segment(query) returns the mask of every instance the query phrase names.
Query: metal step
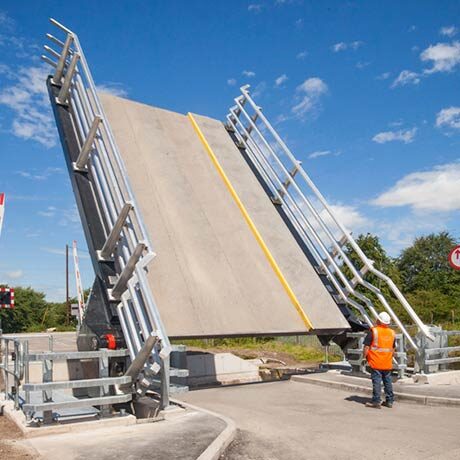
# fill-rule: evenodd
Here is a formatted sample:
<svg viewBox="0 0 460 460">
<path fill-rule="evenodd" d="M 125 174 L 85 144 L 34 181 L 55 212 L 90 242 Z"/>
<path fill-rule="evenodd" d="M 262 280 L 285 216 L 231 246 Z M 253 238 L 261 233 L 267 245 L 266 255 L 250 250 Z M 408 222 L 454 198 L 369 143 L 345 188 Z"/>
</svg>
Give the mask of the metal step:
<svg viewBox="0 0 460 460">
<path fill-rule="evenodd" d="M 59 402 L 50 401 L 50 402 L 33 403 L 25 404 L 22 407 L 24 412 L 50 411 L 63 409 L 110 405 L 120 403 L 130 402 L 132 398 L 132 394 L 124 394 L 122 395 L 117 395 L 93 398 L 77 399 L 71 401 Z"/>
<path fill-rule="evenodd" d="M 120 377 L 112 377 L 92 379 L 88 379 L 65 381 L 60 381 L 40 383 L 31 383 L 25 384 L 21 387 L 26 391 L 48 390 L 65 389 L 72 389 L 83 388 L 98 387 L 108 385 L 116 385 L 129 384 L 132 380 L 130 376 L 122 376 Z"/>
</svg>

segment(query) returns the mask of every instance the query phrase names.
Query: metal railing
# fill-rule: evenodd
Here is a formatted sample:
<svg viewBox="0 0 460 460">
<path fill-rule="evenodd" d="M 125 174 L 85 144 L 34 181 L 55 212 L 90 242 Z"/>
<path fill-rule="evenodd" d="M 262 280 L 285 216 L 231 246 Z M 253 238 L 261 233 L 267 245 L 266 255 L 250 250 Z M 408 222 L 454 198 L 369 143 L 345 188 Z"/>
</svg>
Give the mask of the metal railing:
<svg viewBox="0 0 460 460">
<path fill-rule="evenodd" d="M 2 370 L 5 389 L 4 395 L 6 400 L 9 399 L 14 401 L 14 406 L 17 411 L 20 407 L 19 392 L 20 383 L 24 376 L 23 344 L 18 339 L 3 337 L 0 329 L 0 354 L 2 358 L 2 362 L 0 365 L 0 369 Z M 10 378 L 11 376 L 13 380 L 13 385 L 11 385 Z"/>
<path fill-rule="evenodd" d="M 316 261 L 318 273 L 325 274 L 337 293 L 335 301 L 346 303 L 356 309 L 367 324 L 371 327 L 378 314 L 374 302 L 370 299 L 369 294 L 377 298 L 382 307 L 388 312 L 413 349 L 417 350 L 417 345 L 394 311 L 381 289 L 368 281 L 368 275 L 373 275 L 389 288 L 392 295 L 391 301 L 398 302 L 426 337 L 433 339 L 428 328 L 422 321 L 392 280 L 374 267 L 374 263 L 364 253 L 351 235 L 340 222 L 333 208 L 326 200 L 302 167 L 301 162 L 297 160 L 249 94 L 248 86 L 242 86 L 241 96 L 237 97 L 227 116 L 227 128 L 233 132 L 240 147 L 244 148 L 251 162 L 271 192 L 273 202 L 280 205 Z M 350 249 L 362 266 L 356 267 L 350 256 Z M 349 251 L 344 250 L 345 245 Z"/>
<path fill-rule="evenodd" d="M 152 357 L 156 365 L 149 365 L 148 372 L 156 374 L 162 368 L 163 380 L 169 380 L 169 357 L 171 346 L 146 276 L 146 267 L 156 255 L 144 225 L 140 210 L 129 182 L 126 169 L 98 95 L 91 73 L 77 35 L 57 21 L 50 19 L 51 23 L 66 37 L 62 40 L 50 34 L 46 36 L 58 51 L 49 46 L 44 47 L 47 54 L 41 58 L 54 68 L 52 83 L 60 88 L 56 103 L 70 107 L 75 131 L 80 143 L 80 153 L 73 166 L 75 171 L 83 173 L 90 172 L 94 191 L 100 206 L 101 221 L 105 228 L 106 243 L 97 253 L 98 260 L 103 261 L 114 257 L 119 277 L 108 293 L 109 299 L 117 303 L 117 313 L 132 361 L 142 348 L 146 338 L 153 332 L 160 338 L 160 345 L 154 348 Z M 169 386 L 165 383 L 164 390 Z M 167 394 L 162 395 L 167 399 Z"/>
<path fill-rule="evenodd" d="M 449 346 L 449 338 L 457 337 L 460 340 L 460 331 L 451 330 L 451 331 L 442 330 L 441 328 L 433 327 L 431 331 L 432 334 L 435 338 L 435 343 L 427 343 L 425 336 L 419 336 L 420 345 L 419 346 L 419 350 L 416 356 L 416 361 L 419 371 L 426 374 L 440 370 L 447 370 L 450 364 L 460 363 L 460 345 Z M 452 353 L 456 353 L 456 356 L 452 356 Z"/>
<path fill-rule="evenodd" d="M 347 346 L 345 353 L 346 358 L 348 362 L 352 367 L 354 369 L 358 370 L 360 373 L 367 374 L 368 365 L 363 355 L 364 349 L 364 341 L 367 334 L 366 332 L 356 332 L 354 333 L 347 333 L 347 337 L 355 340 L 355 347 L 351 346 Z M 395 339 L 395 352 L 393 358 L 393 370 L 397 372 L 399 378 L 404 378 L 407 368 L 407 354 L 405 351 L 405 337 L 401 334 L 396 334 Z"/>
</svg>

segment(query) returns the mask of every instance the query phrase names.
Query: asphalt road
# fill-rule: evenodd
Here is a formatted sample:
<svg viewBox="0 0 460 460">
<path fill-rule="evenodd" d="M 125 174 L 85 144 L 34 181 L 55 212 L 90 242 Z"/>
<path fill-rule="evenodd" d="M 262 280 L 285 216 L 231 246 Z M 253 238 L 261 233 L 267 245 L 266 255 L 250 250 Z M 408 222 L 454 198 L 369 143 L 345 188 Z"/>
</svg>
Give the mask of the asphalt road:
<svg viewBox="0 0 460 460">
<path fill-rule="evenodd" d="M 238 436 L 222 458 L 226 460 L 363 459 L 460 459 L 460 410 L 455 408 L 423 406 L 405 403 L 396 404 L 393 409 L 383 408 L 379 410 L 365 408 L 363 404 L 366 400 L 363 396 L 351 394 L 345 391 L 330 389 L 302 383 L 286 381 L 280 382 L 228 387 L 193 391 L 180 397 L 185 401 L 222 414 L 233 419 L 239 428 Z"/>
</svg>

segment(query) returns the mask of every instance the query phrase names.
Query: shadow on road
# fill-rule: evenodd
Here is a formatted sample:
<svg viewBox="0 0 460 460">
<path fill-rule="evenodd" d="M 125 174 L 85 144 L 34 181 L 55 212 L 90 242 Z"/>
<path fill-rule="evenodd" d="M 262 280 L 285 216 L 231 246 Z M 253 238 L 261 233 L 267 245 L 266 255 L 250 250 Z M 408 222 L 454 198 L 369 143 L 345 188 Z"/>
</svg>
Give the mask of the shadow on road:
<svg viewBox="0 0 460 460">
<path fill-rule="evenodd" d="M 363 396 L 356 395 L 352 395 L 344 398 L 344 400 L 361 404 L 365 404 L 365 403 L 370 401 L 371 399 L 367 397 Z"/>
</svg>

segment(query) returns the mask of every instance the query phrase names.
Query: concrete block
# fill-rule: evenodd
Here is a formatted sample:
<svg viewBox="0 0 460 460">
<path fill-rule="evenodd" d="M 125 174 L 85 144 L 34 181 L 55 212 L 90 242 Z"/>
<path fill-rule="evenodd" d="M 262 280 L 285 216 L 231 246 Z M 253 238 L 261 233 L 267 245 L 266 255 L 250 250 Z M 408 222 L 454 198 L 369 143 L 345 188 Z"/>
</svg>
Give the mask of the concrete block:
<svg viewBox="0 0 460 460">
<path fill-rule="evenodd" d="M 450 371 L 440 372 L 433 374 L 415 374 L 413 377 L 413 382 L 420 384 L 443 385 L 460 385 L 460 370 Z"/>
<path fill-rule="evenodd" d="M 215 354 L 207 353 L 193 353 L 187 355 L 187 366 L 189 370 L 189 376 L 187 382 L 188 386 L 194 386 L 214 384 L 218 383 L 223 384 L 238 383 L 260 381 L 259 370 L 259 365 L 246 361 L 230 353 L 219 353 Z"/>
</svg>

